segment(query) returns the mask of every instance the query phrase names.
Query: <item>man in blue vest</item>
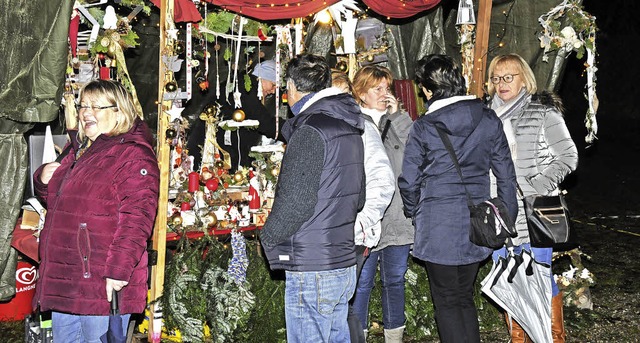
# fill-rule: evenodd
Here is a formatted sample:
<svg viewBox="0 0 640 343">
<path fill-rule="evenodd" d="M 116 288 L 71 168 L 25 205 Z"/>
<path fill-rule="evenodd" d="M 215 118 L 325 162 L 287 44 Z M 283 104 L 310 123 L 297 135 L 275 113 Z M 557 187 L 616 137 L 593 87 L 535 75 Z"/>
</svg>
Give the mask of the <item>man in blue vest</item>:
<svg viewBox="0 0 640 343">
<path fill-rule="evenodd" d="M 272 210 L 261 232 L 261 239 L 271 269 L 284 269 L 286 274 L 285 309 L 288 342 L 349 342 L 349 329 L 347 323 L 348 302 L 354 292 L 356 284 L 356 259 L 353 228 L 357 213 L 364 203 L 364 150 L 361 135 L 365 127 L 359 108 L 352 96 L 331 88 L 331 70 L 325 59 L 314 55 L 300 55 L 290 61 L 287 67 L 287 88 L 289 105 L 294 116 L 285 123 L 281 132 L 288 143 L 283 159 Z"/>
</svg>

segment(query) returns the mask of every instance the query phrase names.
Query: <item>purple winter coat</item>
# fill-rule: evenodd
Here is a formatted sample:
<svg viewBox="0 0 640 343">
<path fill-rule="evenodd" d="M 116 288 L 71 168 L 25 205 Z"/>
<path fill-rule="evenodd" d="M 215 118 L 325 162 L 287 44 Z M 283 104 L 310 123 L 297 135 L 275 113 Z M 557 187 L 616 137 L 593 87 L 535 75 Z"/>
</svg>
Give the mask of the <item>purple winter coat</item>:
<svg viewBox="0 0 640 343">
<path fill-rule="evenodd" d="M 109 315 L 109 303 L 106 296 L 106 277 L 130 282 L 119 293 L 120 313 L 141 313 L 146 305 L 148 265 L 146 247 L 152 231 L 158 206 L 159 172 L 156 156 L 151 145 L 151 136 L 147 125 L 138 118 L 129 132 L 113 137 L 100 135 L 79 159 L 74 158 L 78 147 L 75 137 L 75 131 L 71 133 L 74 146 L 46 185 L 39 181 L 43 166 L 34 173 L 34 183 L 37 196 L 46 202 L 47 213 L 44 228 L 41 233 L 39 251 L 40 257 L 39 276 L 33 301 L 34 308 L 39 305 L 41 309 L 83 315 Z"/>
</svg>

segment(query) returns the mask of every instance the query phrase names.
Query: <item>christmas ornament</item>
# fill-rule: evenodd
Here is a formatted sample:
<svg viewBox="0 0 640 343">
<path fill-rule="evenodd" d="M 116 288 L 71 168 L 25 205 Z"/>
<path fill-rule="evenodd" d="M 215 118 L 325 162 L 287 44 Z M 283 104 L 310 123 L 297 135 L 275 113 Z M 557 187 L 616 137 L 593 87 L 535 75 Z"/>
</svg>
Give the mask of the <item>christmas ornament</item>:
<svg viewBox="0 0 640 343">
<path fill-rule="evenodd" d="M 178 87 L 177 83 L 174 81 L 169 81 L 171 82 L 167 82 L 164 87 L 165 91 L 169 92 L 173 92 L 177 91 Z"/>
<path fill-rule="evenodd" d="M 345 61 L 341 61 L 337 63 L 336 66 L 337 69 L 343 72 L 346 72 L 348 69 L 348 65 Z"/>
<path fill-rule="evenodd" d="M 251 169 L 248 174 L 249 176 L 249 198 L 250 196 L 249 205 L 249 212 L 256 212 L 260 210 L 260 196 L 259 192 L 260 186 L 260 182 L 257 177 Z"/>
<path fill-rule="evenodd" d="M 202 221 L 210 228 L 215 227 L 218 223 L 218 219 L 215 213 L 216 212 L 210 211 L 202 218 Z"/>
<path fill-rule="evenodd" d="M 219 169 L 223 169 L 224 167 L 224 162 L 221 160 L 217 160 L 215 163 L 215 167 Z"/>
<path fill-rule="evenodd" d="M 177 133 L 175 129 L 167 129 L 165 133 L 167 139 L 174 139 L 176 137 Z"/>
<path fill-rule="evenodd" d="M 201 90 L 201 91 L 205 91 L 209 88 L 209 84 L 208 80 L 204 80 L 200 82 L 199 81 L 198 85 Z"/>
<path fill-rule="evenodd" d="M 171 220 L 173 224 L 173 225 L 177 226 L 181 225 L 183 221 L 181 216 L 178 214 L 171 216 Z"/>
<path fill-rule="evenodd" d="M 184 54 L 185 50 L 184 42 L 180 41 L 176 41 L 174 45 L 174 52 L 178 55 Z"/>
<path fill-rule="evenodd" d="M 279 174 L 279 168 L 276 166 L 274 166 L 272 167 L 270 173 L 271 171 L 272 176 L 277 177 Z"/>
<path fill-rule="evenodd" d="M 370 54 L 371 55 L 367 55 L 366 60 L 369 62 L 373 62 L 375 58 L 375 56 Z"/>
<path fill-rule="evenodd" d="M 239 171 L 233 175 L 234 182 L 238 183 L 242 182 L 244 178 L 243 174 Z"/>
<path fill-rule="evenodd" d="M 205 183 L 205 187 L 209 190 L 211 191 L 215 191 L 218 189 L 219 183 L 218 179 L 216 178 L 211 178 Z"/>
<path fill-rule="evenodd" d="M 201 182 L 206 184 L 206 182 L 213 178 L 214 175 L 213 174 L 207 167 L 203 167 L 200 174 L 200 180 Z"/>
<path fill-rule="evenodd" d="M 237 122 L 242 122 L 245 118 L 245 112 L 241 109 L 237 109 L 233 112 L 232 117 L 232 119 Z"/>
<path fill-rule="evenodd" d="M 181 205 L 181 211 L 187 211 L 191 209 L 191 204 L 188 202 L 183 202 Z"/>
</svg>

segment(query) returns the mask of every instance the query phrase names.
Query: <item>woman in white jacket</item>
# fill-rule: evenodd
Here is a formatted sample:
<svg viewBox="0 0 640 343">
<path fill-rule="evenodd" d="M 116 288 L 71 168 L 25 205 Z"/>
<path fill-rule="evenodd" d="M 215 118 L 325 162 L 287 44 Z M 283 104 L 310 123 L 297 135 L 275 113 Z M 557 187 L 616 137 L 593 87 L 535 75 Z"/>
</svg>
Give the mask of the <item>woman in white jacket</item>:
<svg viewBox="0 0 640 343">
<path fill-rule="evenodd" d="M 381 234 L 381 220 L 394 194 L 395 189 L 389 186 L 395 183 L 395 177 L 385 150 L 377 127 L 370 116 L 363 114 L 365 121 L 365 129 L 362 137 L 364 145 L 364 161 L 366 184 L 366 200 L 364 206 L 357 216 L 354 228 L 354 241 L 356 246 L 357 260 L 357 274 L 358 277 L 370 250 L 378 244 Z M 361 322 L 350 305 L 348 319 L 352 343 L 364 343 L 366 338 L 361 326 Z M 352 87 L 347 75 L 335 70 L 332 74 L 332 86 L 346 93 L 351 93 Z"/>
</svg>

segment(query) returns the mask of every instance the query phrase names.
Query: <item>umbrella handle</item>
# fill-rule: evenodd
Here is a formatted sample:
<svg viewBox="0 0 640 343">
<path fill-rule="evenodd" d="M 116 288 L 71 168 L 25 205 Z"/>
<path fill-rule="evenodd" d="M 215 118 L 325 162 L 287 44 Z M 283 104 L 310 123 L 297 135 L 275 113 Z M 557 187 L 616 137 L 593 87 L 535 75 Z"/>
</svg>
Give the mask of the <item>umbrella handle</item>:
<svg viewBox="0 0 640 343">
<path fill-rule="evenodd" d="M 110 312 L 111 315 L 115 315 L 119 314 L 118 292 L 114 289 L 112 291 L 112 296 Z"/>
</svg>

